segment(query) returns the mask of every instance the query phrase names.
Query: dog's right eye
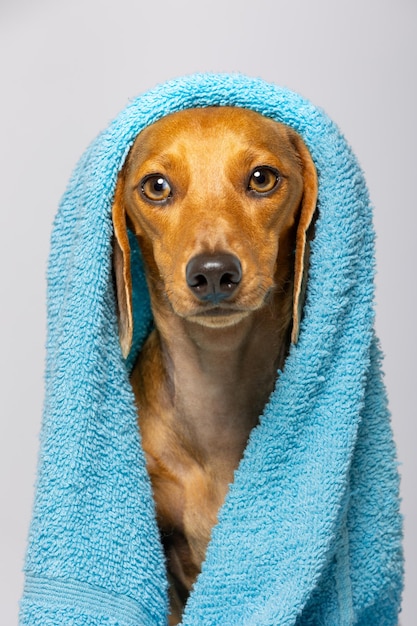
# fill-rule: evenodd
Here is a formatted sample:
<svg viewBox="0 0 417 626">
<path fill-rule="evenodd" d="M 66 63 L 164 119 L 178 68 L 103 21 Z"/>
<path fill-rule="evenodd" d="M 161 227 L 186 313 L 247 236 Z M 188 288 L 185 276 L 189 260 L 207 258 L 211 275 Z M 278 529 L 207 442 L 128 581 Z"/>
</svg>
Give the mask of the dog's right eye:
<svg viewBox="0 0 417 626">
<path fill-rule="evenodd" d="M 168 199 L 172 195 L 171 188 L 167 180 L 161 174 L 156 174 L 145 177 L 140 184 L 140 191 L 145 198 L 153 202 L 162 202 Z"/>
</svg>

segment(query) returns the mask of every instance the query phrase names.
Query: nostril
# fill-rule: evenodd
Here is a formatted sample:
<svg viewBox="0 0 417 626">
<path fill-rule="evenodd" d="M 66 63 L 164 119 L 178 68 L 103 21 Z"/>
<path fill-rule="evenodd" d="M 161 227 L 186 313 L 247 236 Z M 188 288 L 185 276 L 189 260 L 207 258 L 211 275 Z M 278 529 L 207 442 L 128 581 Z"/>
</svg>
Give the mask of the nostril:
<svg viewBox="0 0 417 626">
<path fill-rule="evenodd" d="M 188 285 L 194 289 L 198 290 L 202 290 L 207 288 L 208 282 L 206 277 L 202 274 L 197 274 L 195 275 L 190 277 L 189 282 L 188 280 Z"/>
<path fill-rule="evenodd" d="M 241 271 L 236 269 L 236 271 L 232 272 L 228 272 L 223 274 L 220 279 L 220 287 L 221 291 L 228 290 L 234 290 L 241 280 Z"/>
</svg>

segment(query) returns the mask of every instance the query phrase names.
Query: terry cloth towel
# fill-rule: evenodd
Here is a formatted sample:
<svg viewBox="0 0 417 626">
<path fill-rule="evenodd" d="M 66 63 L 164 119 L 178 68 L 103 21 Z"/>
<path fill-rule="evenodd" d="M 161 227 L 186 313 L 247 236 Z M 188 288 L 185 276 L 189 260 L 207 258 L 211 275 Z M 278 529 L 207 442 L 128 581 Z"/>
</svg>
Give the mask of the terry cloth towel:
<svg viewBox="0 0 417 626">
<path fill-rule="evenodd" d="M 305 310 L 298 343 L 292 348 L 258 426 L 253 430 L 211 538 L 202 571 L 189 598 L 183 618 L 183 626 L 348 626 L 397 625 L 402 583 L 402 559 L 397 466 L 380 366 L 380 354 L 373 330 L 374 237 L 371 210 L 363 175 L 347 143 L 326 115 L 300 96 L 266 82 L 237 75 L 199 75 L 168 82 L 133 100 L 85 152 L 73 174 L 55 220 L 48 274 L 48 323 L 46 393 L 37 487 L 25 568 L 26 580 L 20 615 L 21 625 L 158 626 L 167 624 L 167 579 L 128 371 L 153 322 L 138 249 L 134 250 L 135 349 L 125 363 L 119 345 L 112 271 L 112 235 L 111 206 L 117 175 L 138 132 L 163 116 L 184 108 L 228 105 L 249 108 L 289 125 L 300 133 L 311 152 L 319 177 L 318 219 L 312 249 Z"/>
</svg>

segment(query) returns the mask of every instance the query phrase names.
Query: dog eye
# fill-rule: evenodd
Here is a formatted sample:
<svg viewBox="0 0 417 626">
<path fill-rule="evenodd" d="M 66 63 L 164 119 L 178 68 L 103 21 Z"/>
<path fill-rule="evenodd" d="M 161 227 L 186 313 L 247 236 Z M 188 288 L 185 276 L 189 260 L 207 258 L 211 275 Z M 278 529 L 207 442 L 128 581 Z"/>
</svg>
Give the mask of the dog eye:
<svg viewBox="0 0 417 626">
<path fill-rule="evenodd" d="M 257 193 L 265 194 L 273 190 L 278 184 L 280 180 L 280 176 L 278 172 L 272 168 L 266 167 L 257 167 L 252 173 L 250 177 L 248 185 L 248 189 Z"/>
<path fill-rule="evenodd" d="M 156 174 L 145 177 L 140 184 L 140 189 L 142 194 L 145 198 L 154 202 L 161 202 L 167 200 L 171 195 L 171 188 L 167 180 L 162 176 L 162 175 Z"/>
</svg>

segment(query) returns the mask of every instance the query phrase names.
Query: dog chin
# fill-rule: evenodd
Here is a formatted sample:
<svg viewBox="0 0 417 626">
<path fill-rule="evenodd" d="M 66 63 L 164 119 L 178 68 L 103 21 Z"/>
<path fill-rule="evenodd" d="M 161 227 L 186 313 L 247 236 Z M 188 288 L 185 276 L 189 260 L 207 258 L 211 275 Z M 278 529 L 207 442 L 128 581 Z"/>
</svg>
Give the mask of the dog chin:
<svg viewBox="0 0 417 626">
<path fill-rule="evenodd" d="M 251 311 L 239 311 L 229 312 L 222 314 L 216 310 L 216 314 L 210 315 L 208 312 L 204 314 L 187 316 L 187 319 L 192 322 L 208 328 L 219 329 L 230 327 L 238 324 L 249 315 Z"/>
</svg>

